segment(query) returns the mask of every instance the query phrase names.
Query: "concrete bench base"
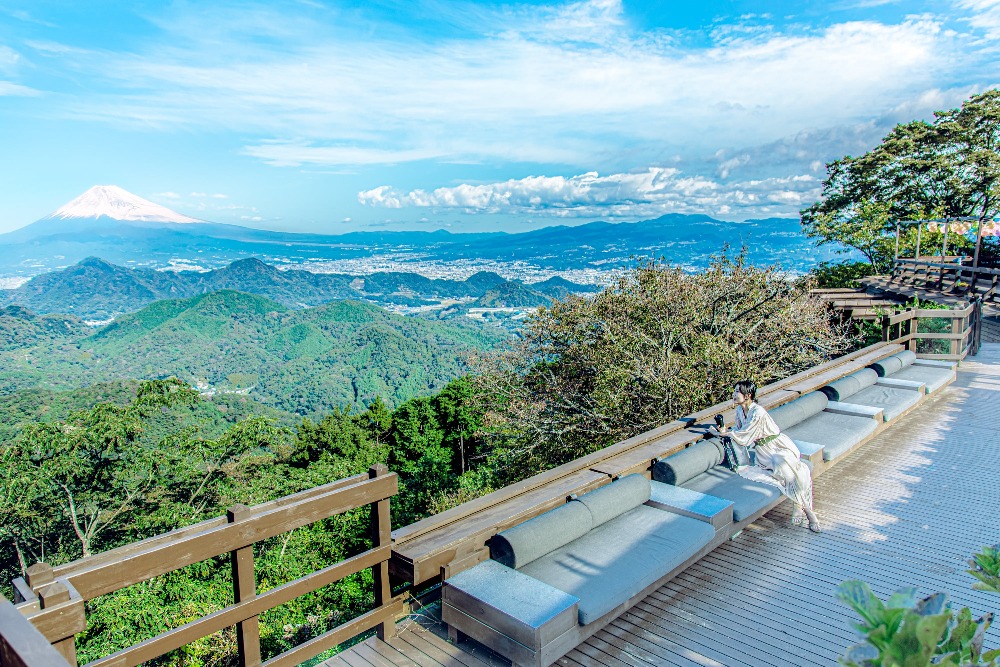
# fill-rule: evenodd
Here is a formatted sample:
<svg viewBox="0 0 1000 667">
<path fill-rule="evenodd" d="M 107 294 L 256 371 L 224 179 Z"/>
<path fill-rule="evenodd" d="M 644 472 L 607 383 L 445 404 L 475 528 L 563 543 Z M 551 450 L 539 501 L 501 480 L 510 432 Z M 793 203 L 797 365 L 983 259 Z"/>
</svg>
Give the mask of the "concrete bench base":
<svg viewBox="0 0 1000 667">
<path fill-rule="evenodd" d="M 460 639 L 459 633 L 467 635 L 495 651 L 510 658 L 517 665 L 540 667 L 550 664 L 575 646 L 578 624 L 578 598 L 492 560 L 487 560 L 445 581 L 442 591 L 442 617 L 456 641 Z"/>
<path fill-rule="evenodd" d="M 731 501 L 684 488 L 653 481 L 650 481 L 651 491 L 650 499 L 646 504 L 653 507 L 710 523 L 717 531 L 731 524 L 733 520 L 733 505 Z"/>
</svg>

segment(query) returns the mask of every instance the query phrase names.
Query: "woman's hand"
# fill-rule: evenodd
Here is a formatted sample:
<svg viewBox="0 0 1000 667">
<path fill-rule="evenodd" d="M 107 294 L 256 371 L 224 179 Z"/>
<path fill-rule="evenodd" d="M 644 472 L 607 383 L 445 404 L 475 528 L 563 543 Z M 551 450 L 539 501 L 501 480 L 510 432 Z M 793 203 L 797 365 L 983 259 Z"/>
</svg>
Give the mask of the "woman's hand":
<svg viewBox="0 0 1000 667">
<path fill-rule="evenodd" d="M 719 428 L 712 426 L 708 428 L 708 433 L 713 436 L 718 437 L 723 437 L 728 429 L 725 425 Z"/>
</svg>

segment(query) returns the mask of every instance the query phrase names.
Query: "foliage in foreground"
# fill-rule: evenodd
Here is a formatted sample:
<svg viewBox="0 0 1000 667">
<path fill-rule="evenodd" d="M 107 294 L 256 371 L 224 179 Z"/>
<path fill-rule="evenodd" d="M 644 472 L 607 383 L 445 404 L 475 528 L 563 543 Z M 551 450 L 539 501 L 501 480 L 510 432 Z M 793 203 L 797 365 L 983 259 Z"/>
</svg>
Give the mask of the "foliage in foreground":
<svg viewBox="0 0 1000 667">
<path fill-rule="evenodd" d="M 726 399 L 735 381 L 752 377 L 760 386 L 831 358 L 845 349 L 850 341 L 844 330 L 831 324 L 824 304 L 808 296 L 808 280 L 792 280 L 774 267 L 760 268 L 747 264 L 745 251 L 731 258 L 724 253 L 714 258 L 706 272 L 689 274 L 679 267 L 650 261 L 622 274 L 618 280 L 593 299 L 571 298 L 540 310 L 527 322 L 520 338 L 484 363 L 478 381 L 489 401 L 488 421 L 502 484 L 559 464 Z"/>
<path fill-rule="evenodd" d="M 478 447 L 476 415 L 468 409 L 469 382 L 459 378 L 433 397 L 414 397 L 391 412 L 378 398 L 361 413 L 338 408 L 318 422 L 304 419 L 294 431 L 259 416 L 238 417 L 221 428 L 218 408 L 176 379 L 140 382 L 132 399 L 107 401 L 69 411 L 64 419 L 24 423 L 11 443 L 0 445 L 0 576 L 5 584 L 37 560 L 56 565 L 217 516 L 236 503 L 252 505 L 366 471 L 371 465 L 388 462 L 400 475 L 400 493 L 392 501 L 394 525 L 407 525 L 465 493 L 458 477 Z M 232 583 L 227 555 L 222 555 L 93 600 L 87 604 L 88 630 L 77 638 L 81 661 L 94 660 L 232 604 Z M 363 508 L 258 543 L 254 548 L 258 589 L 262 592 L 350 557 L 370 546 L 367 509 Z M 275 609 L 261 616 L 261 640 L 265 658 L 280 653 L 369 609 L 373 603 L 371 573 L 366 571 Z M 231 630 L 202 639 L 155 662 L 172 665 L 235 665 L 236 639 Z"/>
<path fill-rule="evenodd" d="M 994 618 L 992 612 L 974 620 L 967 606 L 956 612 L 951 609 L 945 593 L 937 593 L 918 600 L 915 588 L 903 588 L 894 593 L 883 603 L 863 581 L 853 580 L 842 583 L 837 589 L 837 598 L 852 608 L 862 618 L 855 626 L 865 638 L 864 642 L 851 646 L 838 662 L 848 667 L 929 667 L 937 665 L 997 667 L 1000 656 L 1000 649 L 984 651 L 984 637 Z M 1000 547 L 986 547 L 969 561 L 972 568 L 968 572 L 980 580 L 973 588 L 1000 593 Z"/>
</svg>

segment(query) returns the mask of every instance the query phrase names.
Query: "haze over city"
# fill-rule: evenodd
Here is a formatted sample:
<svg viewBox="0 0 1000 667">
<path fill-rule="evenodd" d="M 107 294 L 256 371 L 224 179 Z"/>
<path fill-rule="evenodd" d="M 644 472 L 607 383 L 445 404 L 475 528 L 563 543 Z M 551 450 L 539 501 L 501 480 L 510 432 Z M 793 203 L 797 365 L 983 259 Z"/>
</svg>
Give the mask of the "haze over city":
<svg viewBox="0 0 1000 667">
<path fill-rule="evenodd" d="M 897 2 L 653 3 L 606 0 L 560 3 L 435 2 L 191 2 L 77 3 L 14 0 L 0 9 L 0 234 L 29 224 L 98 183 L 112 183 L 193 218 L 278 230 L 335 234 L 354 230 L 447 228 L 452 231 L 520 231 L 554 224 L 647 219 L 674 212 L 703 214 L 726 220 L 792 216 L 817 198 L 826 161 L 868 150 L 897 122 L 926 117 L 998 82 L 994 62 L 1000 35 L 1000 4 L 992 0 Z"/>
</svg>

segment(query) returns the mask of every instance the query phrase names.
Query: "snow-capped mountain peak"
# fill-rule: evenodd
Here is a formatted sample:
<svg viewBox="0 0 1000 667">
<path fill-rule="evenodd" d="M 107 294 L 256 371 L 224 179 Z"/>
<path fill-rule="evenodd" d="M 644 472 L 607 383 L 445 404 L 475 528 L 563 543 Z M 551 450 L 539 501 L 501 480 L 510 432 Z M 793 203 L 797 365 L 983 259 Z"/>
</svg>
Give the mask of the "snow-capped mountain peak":
<svg viewBox="0 0 1000 667">
<path fill-rule="evenodd" d="M 91 188 L 81 195 L 61 207 L 44 219 L 92 218 L 105 217 L 125 221 L 184 223 L 194 223 L 202 221 L 178 213 L 142 198 L 114 185 L 99 185 Z"/>
</svg>

